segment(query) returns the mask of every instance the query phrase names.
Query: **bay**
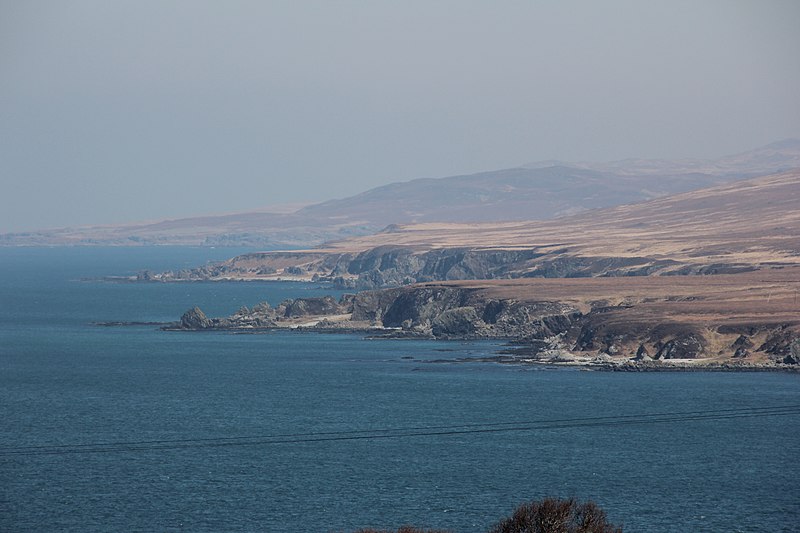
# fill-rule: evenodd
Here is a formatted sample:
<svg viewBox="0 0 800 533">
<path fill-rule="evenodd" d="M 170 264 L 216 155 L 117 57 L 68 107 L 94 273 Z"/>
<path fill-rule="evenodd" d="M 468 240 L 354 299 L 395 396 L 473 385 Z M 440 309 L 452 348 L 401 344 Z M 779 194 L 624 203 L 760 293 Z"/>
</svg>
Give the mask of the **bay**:
<svg viewBox="0 0 800 533">
<path fill-rule="evenodd" d="M 455 359 L 493 354 L 500 346 L 494 342 L 366 340 L 361 335 L 276 332 L 254 335 L 160 331 L 153 326 L 97 327 L 92 321 L 175 321 L 185 309 L 197 304 L 211 315 L 225 315 L 260 301 L 341 293 L 322 285 L 286 282 L 141 284 L 79 280 L 152 269 L 182 268 L 233 255 L 242 250 L 191 248 L 33 248 L 0 250 L 0 531 L 352 531 L 363 526 L 394 527 L 407 523 L 462 532 L 483 531 L 524 501 L 554 496 L 594 500 L 629 531 L 795 531 L 800 515 L 799 416 L 691 419 L 683 415 L 672 422 L 540 428 L 534 422 L 661 413 L 703 412 L 799 404 L 798 375 L 767 373 L 681 373 L 631 374 L 556 370 L 489 363 L 456 363 Z M 537 426 L 532 430 L 464 432 L 453 427 L 495 423 L 493 429 Z M 57 453 L 37 454 L 40 446 L 67 446 Z M 424 428 L 378 439 L 396 428 Z M 95 452 L 74 453 L 80 444 Z"/>
</svg>

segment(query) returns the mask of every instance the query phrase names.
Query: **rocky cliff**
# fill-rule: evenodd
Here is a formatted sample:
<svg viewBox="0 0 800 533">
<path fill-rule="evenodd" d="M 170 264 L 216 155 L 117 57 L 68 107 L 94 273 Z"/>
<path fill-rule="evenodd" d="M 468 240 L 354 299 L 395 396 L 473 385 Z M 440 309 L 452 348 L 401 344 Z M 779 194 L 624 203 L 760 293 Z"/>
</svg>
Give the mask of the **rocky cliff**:
<svg viewBox="0 0 800 533">
<path fill-rule="evenodd" d="M 461 248 L 445 248 L 423 251 L 411 247 L 381 246 L 358 253 L 316 253 L 278 252 L 248 254 L 220 263 L 189 270 L 173 271 L 157 274 L 143 272 L 138 275 L 138 281 L 188 281 L 281 279 L 332 282 L 337 289 L 366 290 L 397 287 L 425 282 L 488 279 L 512 279 L 524 277 L 567 278 L 599 276 L 636 276 L 653 274 L 680 264 L 672 260 L 641 257 L 570 257 L 567 250 L 545 252 L 537 248 L 509 250 L 492 250 Z M 713 273 L 754 269 L 746 265 L 720 264 L 713 269 Z M 683 270 L 671 274 L 699 274 L 712 273 L 710 268 L 683 266 Z"/>
<path fill-rule="evenodd" d="M 330 243 L 325 248 L 303 251 L 268 252 L 242 255 L 218 264 L 186 271 L 141 275 L 140 279 L 148 281 L 286 279 L 329 280 L 341 287 L 359 290 L 449 280 L 617 276 L 721 274 L 800 264 L 800 169 L 633 205 L 595 211 L 553 221 L 481 224 L 426 224 L 390 227 L 375 235 Z"/>
<path fill-rule="evenodd" d="M 645 320 L 630 320 L 626 318 L 637 305 L 621 304 L 612 306 L 599 302 L 585 310 L 576 305 L 557 301 L 492 297 L 491 291 L 478 288 L 431 284 L 409 287 L 361 292 L 355 295 L 347 295 L 336 301 L 331 297 L 287 300 L 275 307 L 263 302 L 252 309 L 244 308 L 229 317 L 209 319 L 197 307 L 188 311 L 173 328 L 189 330 L 237 329 L 244 330 L 297 327 L 378 331 L 393 336 L 429 337 L 443 339 L 509 339 L 517 344 L 516 355 L 527 360 L 564 360 L 577 355 L 607 362 L 693 360 L 736 361 L 796 364 L 800 361 L 800 320 L 782 323 L 700 324 L 666 318 Z"/>
</svg>

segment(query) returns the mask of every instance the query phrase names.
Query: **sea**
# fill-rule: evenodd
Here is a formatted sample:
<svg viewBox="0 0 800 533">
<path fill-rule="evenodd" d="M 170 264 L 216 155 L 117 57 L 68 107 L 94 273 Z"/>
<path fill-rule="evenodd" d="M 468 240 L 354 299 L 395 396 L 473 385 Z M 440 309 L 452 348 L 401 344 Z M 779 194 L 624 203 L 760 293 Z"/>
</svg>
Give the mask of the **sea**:
<svg viewBox="0 0 800 533">
<path fill-rule="evenodd" d="M 797 532 L 800 525 L 800 375 L 781 373 L 617 373 L 480 361 L 504 348 L 500 342 L 481 342 L 368 339 L 365 335 L 278 331 L 251 334 L 163 331 L 153 324 L 101 326 L 97 322 L 161 322 L 174 320 L 195 304 L 212 316 L 223 316 L 265 300 L 273 304 L 287 298 L 342 294 L 325 285 L 291 282 L 124 283 L 101 280 L 105 277 L 194 266 L 229 257 L 244 250 L 179 247 L 103 248 L 0 248 L 0 531 L 352 532 L 362 527 L 395 528 L 405 524 L 463 532 L 484 532 L 522 503 L 549 497 L 595 501 L 626 532 Z"/>
</svg>

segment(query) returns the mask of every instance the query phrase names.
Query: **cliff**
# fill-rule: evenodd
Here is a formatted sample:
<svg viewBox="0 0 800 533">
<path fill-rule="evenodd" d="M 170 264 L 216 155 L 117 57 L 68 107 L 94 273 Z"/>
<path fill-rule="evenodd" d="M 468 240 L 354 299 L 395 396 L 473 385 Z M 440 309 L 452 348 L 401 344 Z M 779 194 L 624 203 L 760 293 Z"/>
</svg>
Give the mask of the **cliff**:
<svg viewBox="0 0 800 533">
<path fill-rule="evenodd" d="M 359 290 L 450 280 L 624 276 L 721 274 L 800 264 L 800 171 L 796 170 L 632 205 L 599 210 L 554 221 L 483 224 L 428 224 L 389 227 L 375 235 L 335 242 L 314 250 L 255 253 L 238 256 L 222 263 L 184 271 L 139 276 L 150 281 L 299 279 L 332 281 L 340 287 Z"/>
<path fill-rule="evenodd" d="M 609 278 L 582 279 L 578 288 L 567 280 L 529 280 L 435 283 L 357 293 L 335 301 L 332 297 L 288 300 L 274 308 L 265 303 L 242 310 L 227 318 L 209 319 L 197 309 L 189 310 L 174 327 L 185 330 L 298 328 L 353 330 L 387 335 L 452 339 L 508 339 L 518 345 L 512 352 L 518 361 L 568 362 L 651 365 L 663 361 L 698 367 L 723 364 L 743 366 L 764 365 L 796 365 L 800 360 L 800 318 L 796 311 L 796 284 L 800 282 L 800 269 L 785 269 L 770 272 L 712 276 L 711 282 L 694 277 L 690 283 L 675 285 L 666 277 L 636 278 L 624 289 Z"/>
</svg>

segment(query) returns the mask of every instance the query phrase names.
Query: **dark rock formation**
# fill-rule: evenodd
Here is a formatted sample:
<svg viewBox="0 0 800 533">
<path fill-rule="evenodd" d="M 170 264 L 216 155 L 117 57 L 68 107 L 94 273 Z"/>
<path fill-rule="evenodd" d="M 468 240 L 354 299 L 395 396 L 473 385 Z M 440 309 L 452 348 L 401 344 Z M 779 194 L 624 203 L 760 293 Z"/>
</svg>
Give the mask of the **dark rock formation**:
<svg viewBox="0 0 800 533">
<path fill-rule="evenodd" d="M 180 320 L 180 328 L 190 330 L 208 329 L 214 325 L 211 319 L 209 319 L 201 309 L 197 307 L 194 307 L 183 314 Z"/>
<path fill-rule="evenodd" d="M 750 354 L 749 350 L 753 348 L 754 346 L 753 342 L 745 335 L 741 334 L 734 342 L 731 347 L 734 351 L 733 357 L 738 359 L 741 358 L 746 358 Z"/>
<path fill-rule="evenodd" d="M 433 320 L 431 327 L 432 334 L 437 337 L 468 337 L 476 334 L 484 323 L 479 317 L 474 307 L 460 307 L 444 311 Z"/>
<path fill-rule="evenodd" d="M 798 334 L 785 325 L 781 325 L 768 334 L 763 344 L 758 349 L 758 351 L 763 351 L 776 356 L 783 357 L 792 355 L 792 346 L 798 340 Z"/>
<path fill-rule="evenodd" d="M 738 347 L 734 353 L 733 357 L 738 359 L 741 358 L 745 358 L 750 354 L 749 350 L 743 347 Z"/>
<path fill-rule="evenodd" d="M 668 341 L 661 346 L 655 356 L 655 359 L 694 359 L 702 356 L 704 352 L 704 344 L 703 339 L 694 334 L 690 334 L 685 336 L 673 339 Z"/>
<path fill-rule="evenodd" d="M 653 360 L 644 344 L 640 344 L 635 355 L 634 360 L 639 361 L 651 361 Z"/>
<path fill-rule="evenodd" d="M 443 284 L 431 284 L 363 292 L 344 296 L 338 301 L 331 297 L 287 300 L 272 308 L 266 301 L 251 308 L 244 307 L 227 318 L 208 318 L 198 307 L 186 311 L 178 324 L 166 329 L 202 330 L 217 329 L 251 330 L 255 329 L 305 326 L 307 317 L 315 319 L 318 329 L 345 329 L 375 332 L 374 327 L 385 328 L 384 334 L 401 337 L 472 338 L 510 339 L 519 345 L 520 352 L 536 358 L 540 353 L 552 359 L 562 350 L 592 354 L 596 361 L 614 365 L 612 357 L 632 356 L 631 365 L 664 366 L 656 360 L 695 359 L 719 355 L 705 352 L 709 343 L 708 326 L 674 322 L 650 322 L 630 319 L 633 308 L 629 305 L 608 306 L 599 302 L 586 314 L 560 302 L 488 298 L 481 289 Z M 800 365 L 800 338 L 796 324 L 739 325 L 735 324 L 717 328 L 715 334 L 734 341 L 728 345 L 735 359 L 749 358 L 755 352 L 766 353 L 773 362 Z M 344 322 L 334 315 L 349 315 L 350 319 Z M 757 335 L 762 345 L 756 348 L 753 340 Z M 737 367 L 747 363 L 738 360 Z"/>
<path fill-rule="evenodd" d="M 313 315 L 333 315 L 348 312 L 346 306 L 339 305 L 337 301 L 330 296 L 316 298 L 308 298 L 289 300 L 282 303 L 285 310 L 283 316 L 288 318 L 292 318 Z"/>
</svg>

